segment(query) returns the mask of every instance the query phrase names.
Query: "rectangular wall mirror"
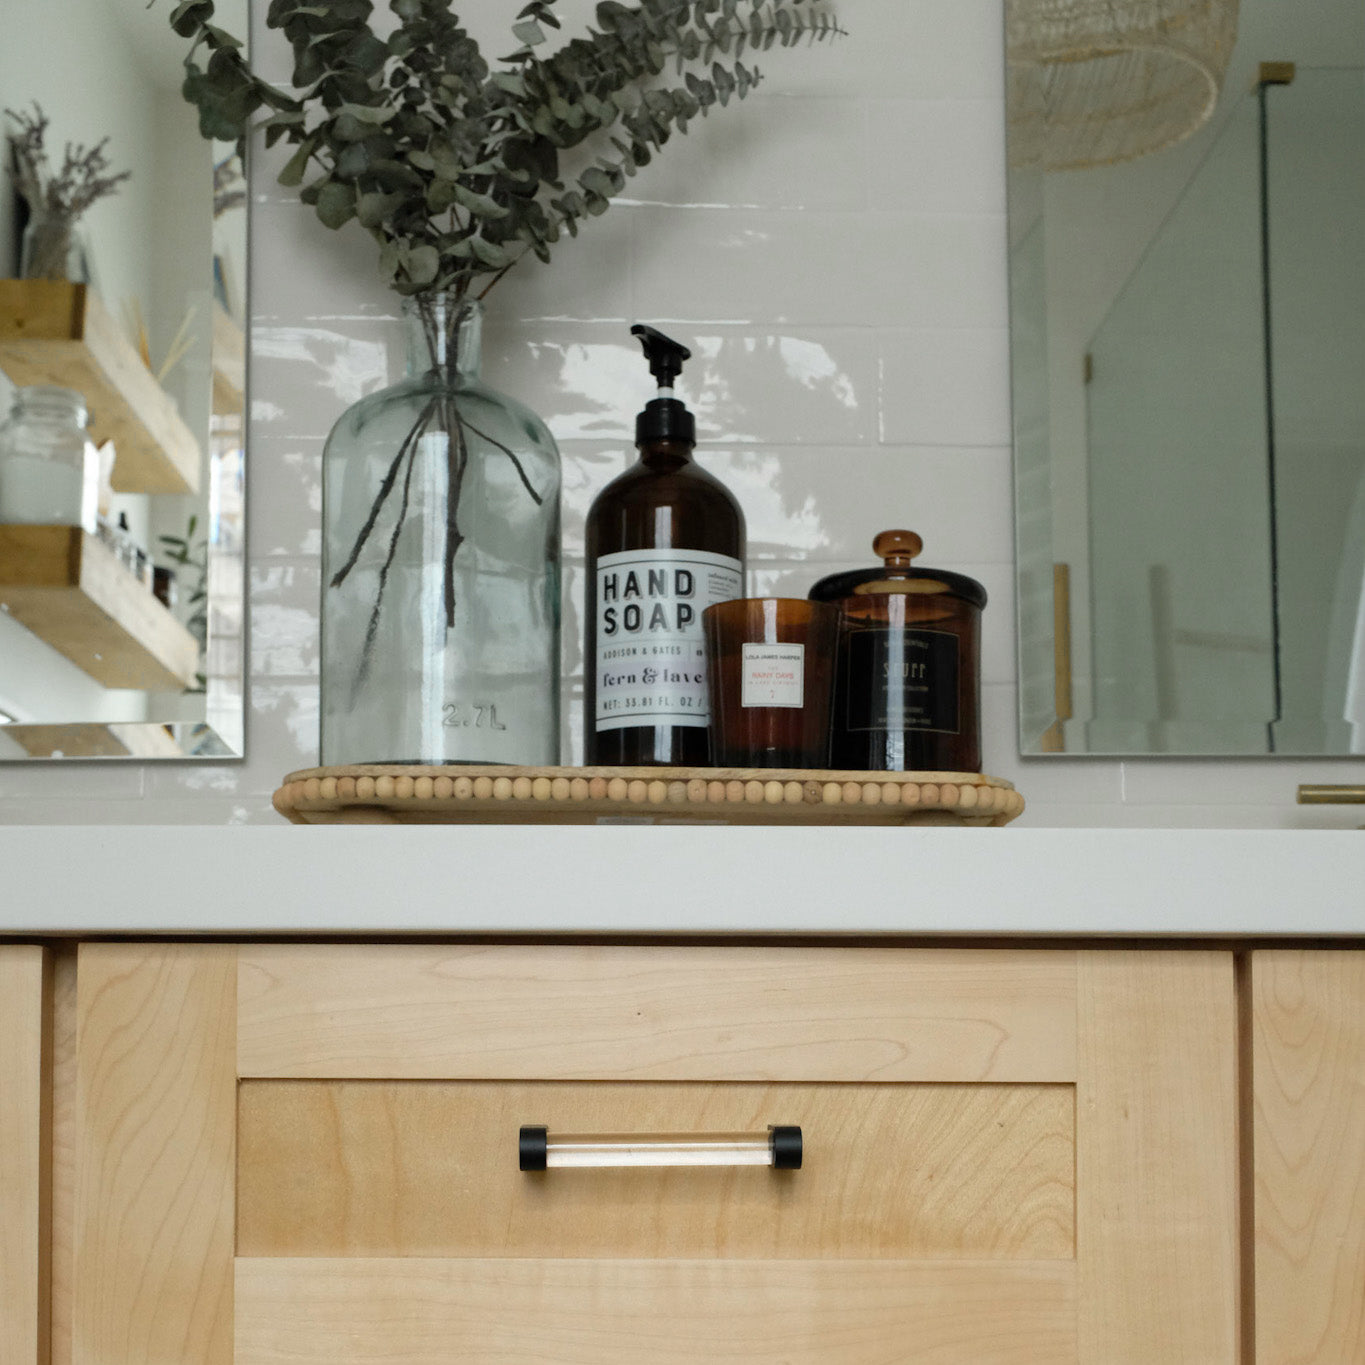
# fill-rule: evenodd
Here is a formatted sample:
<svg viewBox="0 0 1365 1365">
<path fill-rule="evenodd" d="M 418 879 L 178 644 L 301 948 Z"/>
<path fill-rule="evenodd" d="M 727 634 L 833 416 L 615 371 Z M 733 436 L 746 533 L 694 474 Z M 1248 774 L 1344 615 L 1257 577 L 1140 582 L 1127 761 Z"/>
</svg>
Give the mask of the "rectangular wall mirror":
<svg viewBox="0 0 1365 1365">
<path fill-rule="evenodd" d="M 187 44 L 169 29 L 170 4 L 123 0 L 8 0 L 0 56 L 0 101 L 7 144 L 0 176 L 0 419 L 0 545 L 0 760 L 234 758 L 244 753 L 244 481 L 247 194 L 235 148 L 205 141 L 180 90 Z M 50 178 L 61 176 L 68 149 L 100 149 L 111 175 L 132 173 L 93 201 L 68 238 L 36 205 L 21 153 L 37 136 Z M 217 0 L 225 26 L 246 33 L 248 0 Z"/>
<path fill-rule="evenodd" d="M 1007 0 L 1009 194 L 1021 745 L 1023 754 L 1343 755 L 1365 752 L 1365 0 L 1165 0 L 1119 6 Z"/>
</svg>

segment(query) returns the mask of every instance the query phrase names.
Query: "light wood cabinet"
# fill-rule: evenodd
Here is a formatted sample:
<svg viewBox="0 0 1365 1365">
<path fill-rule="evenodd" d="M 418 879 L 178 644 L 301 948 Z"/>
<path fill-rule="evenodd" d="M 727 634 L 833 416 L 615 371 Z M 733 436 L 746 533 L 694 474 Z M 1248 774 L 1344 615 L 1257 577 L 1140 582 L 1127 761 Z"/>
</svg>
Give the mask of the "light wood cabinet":
<svg viewBox="0 0 1365 1365">
<path fill-rule="evenodd" d="M 694 1365 L 698 1359 L 852 1365 L 876 1361 L 1039 1365 L 1238 1361 L 1239 1291 L 1237 1022 L 1233 956 L 1227 952 L 770 947 L 100 944 L 80 948 L 76 997 L 74 1243 L 69 1325 L 76 1364 L 377 1365 L 378 1361 Z M 804 1168 L 519 1172 L 513 1147 L 522 1122 L 564 1131 L 705 1131 L 801 1123 L 806 1145 Z"/>
<path fill-rule="evenodd" d="M 0 1361 L 17 1365 L 46 1365 L 48 1354 L 47 1296 L 48 1290 L 49 1223 L 46 1196 L 50 1145 L 48 1063 L 44 1024 L 50 980 L 48 956 L 39 946 L 0 946 Z"/>
<path fill-rule="evenodd" d="M 124 942 L 60 949 L 0 944 L 0 1359 L 6 1365 L 370 1365 L 464 1360 L 481 1365 L 623 1365 L 640 1359 L 834 1363 L 1358 1365 L 1365 1357 L 1365 951 L 1034 949 L 566 945 L 246 945 Z M 807 1155 L 799 1172 L 744 1168 L 519 1171 L 513 1146 L 524 1122 L 564 1132 L 763 1131 L 769 1123 L 802 1125 Z"/>
<path fill-rule="evenodd" d="M 1337 1365 L 1365 1361 L 1365 952 L 1277 950 L 1253 953 L 1250 966 L 1251 1060 L 1254 1148 L 1254 1312 L 1257 1361 L 1272 1365 Z"/>
</svg>

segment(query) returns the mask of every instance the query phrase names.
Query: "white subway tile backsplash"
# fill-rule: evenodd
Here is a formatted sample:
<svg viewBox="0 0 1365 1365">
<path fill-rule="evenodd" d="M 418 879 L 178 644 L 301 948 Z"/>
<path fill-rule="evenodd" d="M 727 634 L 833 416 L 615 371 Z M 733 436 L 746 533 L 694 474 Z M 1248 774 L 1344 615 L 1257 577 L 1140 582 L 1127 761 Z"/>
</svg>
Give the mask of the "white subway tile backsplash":
<svg viewBox="0 0 1365 1365">
<path fill-rule="evenodd" d="M 253 437 L 251 475 L 248 485 L 248 521 L 251 553 L 255 556 L 321 556 L 321 453 L 324 438 L 304 436 L 288 437 L 272 435 L 263 425 Z"/>
<path fill-rule="evenodd" d="M 875 266 L 866 272 L 876 283 L 863 321 L 882 328 L 909 327 L 947 329 L 1008 327 L 1004 214 L 946 214 L 914 212 L 910 213 L 880 213 L 872 216 L 849 244 Z"/>
<path fill-rule="evenodd" d="M 983 620 L 983 746 L 986 770 L 1015 781 L 1029 802 L 1022 824 L 1346 827 L 1360 823 L 1358 810 L 1293 806 L 1297 781 L 1351 781 L 1359 763 L 1017 758 L 1004 179 L 1002 8 L 999 0 L 837 0 L 846 39 L 756 55 L 766 79 L 751 98 L 699 120 L 628 184 L 611 211 L 556 247 L 550 266 L 526 260 L 488 295 L 484 377 L 544 416 L 563 452 L 564 759 L 581 762 L 583 526 L 592 497 L 633 458 L 633 417 L 654 389 L 628 324 L 644 320 L 674 334 L 695 352 L 679 387 L 698 417 L 701 458 L 739 497 L 749 524 L 750 590 L 803 596 L 824 573 L 869 565 L 875 531 L 904 524 L 925 538 L 924 563 L 977 576 L 991 596 Z M 253 162 L 249 469 L 250 693 L 247 761 L 233 764 L 0 764 L 0 822 L 275 822 L 268 796 L 286 772 L 316 763 L 321 448 L 342 410 L 402 371 L 398 300 L 378 281 L 375 243 L 353 224 L 334 234 L 274 178 L 288 150 L 256 151 Z M 485 0 L 465 17 L 493 45 L 503 40 L 522 0 Z M 279 35 L 264 35 L 265 0 L 253 0 L 253 27 L 271 79 L 287 81 L 291 61 Z M 593 0 L 560 0 L 567 37 L 592 20 Z"/>
<path fill-rule="evenodd" d="M 877 360 L 872 334 L 857 330 L 774 330 L 756 333 L 751 329 L 679 326 L 646 314 L 641 321 L 656 322 L 694 353 L 676 388 L 696 417 L 701 450 L 726 442 L 858 444 L 875 438 Z M 537 327 L 522 324 L 490 328 L 484 373 L 489 382 L 536 408 L 560 443 L 578 439 L 612 440 L 633 459 L 635 416 L 656 391 L 640 347 L 626 324 L 547 324 Z"/>
<path fill-rule="evenodd" d="M 348 319 L 343 321 L 315 320 L 302 325 L 254 324 L 251 339 L 253 357 L 250 377 L 251 439 L 264 436 L 289 440 L 324 439 L 337 419 L 351 404 L 388 383 L 391 354 L 402 350 L 397 323 Z M 248 479 L 255 476 L 254 448 L 249 448 Z"/>
<path fill-rule="evenodd" d="M 683 322 L 732 322 L 757 327 L 775 321 L 795 326 L 922 327 L 1005 327 L 1006 321 L 1004 218 L 999 214 L 870 213 L 639 209 L 633 255 L 637 308 L 656 317 Z"/>
<path fill-rule="evenodd" d="M 916 444 L 940 446 L 1008 446 L 1011 441 L 1008 334 L 1005 329 L 920 329 L 881 333 L 881 368 L 882 440 L 889 444 Z"/>
<path fill-rule="evenodd" d="M 879 211 L 897 213 L 987 214 L 1003 217 L 1006 207 L 1004 149 L 1001 134 L 1005 117 L 1004 102 L 997 97 L 977 99 L 909 97 L 871 100 L 866 104 L 870 143 L 895 147 L 894 173 L 880 177 L 874 206 Z"/>
<path fill-rule="evenodd" d="M 1295 807 L 1297 784 L 1358 784 L 1365 775 L 1365 759 L 1358 757 L 1346 759 L 1247 758 L 1243 759 L 1123 759 L 1124 801 L 1132 805 L 1154 805 L 1172 808 L 1210 804 L 1251 805 L 1280 808 L 1283 812 L 1298 810 L 1311 827 L 1329 827 L 1325 818 L 1331 807 Z M 1359 825 L 1365 818 L 1359 807 L 1345 809 Z"/>
<path fill-rule="evenodd" d="M 291 197 L 253 201 L 250 226 L 250 304 L 255 322 L 282 322 L 293 326 L 304 320 L 366 317 L 376 320 L 397 315 L 397 300 L 379 279 L 376 243 L 354 223 L 334 232 L 321 223 L 312 209 L 299 202 L 295 191 Z M 260 174 L 253 174 L 253 186 L 259 182 Z"/>
<path fill-rule="evenodd" d="M 130 818 L 127 804 L 142 798 L 145 788 L 145 770 L 141 765 L 116 761 L 63 761 L 0 762 L 0 821 L 7 819 L 5 812 L 17 805 L 33 801 L 62 802 L 68 800 L 88 800 L 112 803 L 108 819 Z"/>
<path fill-rule="evenodd" d="M 717 109 L 691 123 L 685 137 L 671 141 L 666 150 L 627 182 L 621 202 L 651 206 L 845 210 L 870 207 L 871 182 L 867 165 L 873 153 L 864 130 L 865 105 L 858 97 L 795 97 L 767 91 L 782 89 L 776 79 L 770 79 L 744 102 Z M 823 54 L 815 51 L 807 59 L 818 64 Z"/>
<path fill-rule="evenodd" d="M 1140 806 L 1120 805 L 1099 810 L 1091 804 L 1038 801 L 1028 805 L 1017 823 L 1021 826 L 1085 829 L 1102 825 L 1107 827 L 1164 829 L 1183 828 L 1224 829 L 1351 828 L 1319 819 L 1300 823 L 1271 806 L 1210 804 L 1183 806 Z"/>
<path fill-rule="evenodd" d="M 894 96 L 913 93 L 923 98 L 966 99 L 999 98 L 1004 78 L 1002 6 L 995 0 L 842 0 L 834 7 L 848 36 L 827 46 L 764 53 L 758 62 L 776 86 L 789 93 L 812 94 L 832 89 L 861 91 L 872 96 Z"/>
<path fill-rule="evenodd" d="M 836 561 L 870 565 L 872 538 L 881 530 L 904 526 L 917 531 L 925 541 L 924 562 L 950 570 L 967 561 L 1012 564 L 1008 448 L 947 450 L 900 446 L 780 446 L 703 448 L 698 457 L 735 494 L 746 514 L 749 562 L 770 559 Z"/>
<path fill-rule="evenodd" d="M 691 209 L 686 210 L 638 209 L 632 265 L 636 283 L 635 303 L 641 314 L 659 320 L 661 325 L 712 322 L 740 323 L 759 328 L 774 322 L 790 325 L 865 326 L 872 317 L 879 291 L 878 276 L 868 271 L 867 215 L 858 213 Z"/>
<path fill-rule="evenodd" d="M 281 819 L 267 798 L 257 796 L 229 797 L 196 794 L 191 800 L 184 796 L 150 798 L 115 806 L 103 799 L 79 796 L 63 799 L 0 800 L 0 823 L 24 826 L 55 825 L 149 824 L 158 825 L 280 825 Z M 79 836 L 74 836 L 73 856 L 85 856 Z"/>
<path fill-rule="evenodd" d="M 320 569 L 319 560 L 253 559 L 249 569 L 249 587 L 251 616 L 250 647 L 250 670 L 253 678 L 286 677 L 310 677 L 318 674 L 320 659 L 319 623 Z"/>
</svg>

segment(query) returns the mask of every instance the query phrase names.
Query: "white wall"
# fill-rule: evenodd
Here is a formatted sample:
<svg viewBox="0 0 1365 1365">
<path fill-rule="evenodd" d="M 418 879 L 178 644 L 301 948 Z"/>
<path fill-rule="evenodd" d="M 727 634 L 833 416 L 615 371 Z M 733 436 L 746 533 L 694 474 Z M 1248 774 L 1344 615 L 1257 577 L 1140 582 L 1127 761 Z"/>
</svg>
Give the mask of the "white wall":
<svg viewBox="0 0 1365 1365">
<path fill-rule="evenodd" d="M 628 187 L 628 197 L 558 250 L 552 265 L 526 267 L 492 294 L 485 375 L 544 414 L 565 454 L 566 664 L 578 677 L 583 516 L 594 492 L 625 463 L 634 413 L 651 388 L 627 328 L 636 319 L 660 324 L 698 352 L 681 386 L 698 415 L 704 458 L 744 503 L 751 537 L 751 587 L 803 593 L 818 576 L 867 561 L 874 532 L 904 523 L 924 534 L 927 563 L 972 573 L 986 584 L 983 744 L 986 770 L 1015 780 L 1029 800 L 1028 824 L 1276 826 L 1358 824 L 1360 816 L 1292 806 L 1295 782 L 1359 779 L 1360 764 L 1017 759 L 1016 692 L 1000 0 L 842 0 L 849 38 L 837 47 L 770 53 L 761 62 L 770 79 L 746 104 L 713 113 Z M 319 455 L 328 428 L 346 405 L 385 380 L 395 303 L 374 280 L 374 246 L 362 232 L 329 233 L 272 180 L 263 157 L 254 172 L 249 546 L 251 711 L 245 764 L 0 767 L 0 820 L 40 822 L 274 822 L 268 796 L 285 773 L 316 762 Z M 481 0 L 480 31 L 491 32 L 490 13 L 516 14 L 522 0 Z"/>
</svg>

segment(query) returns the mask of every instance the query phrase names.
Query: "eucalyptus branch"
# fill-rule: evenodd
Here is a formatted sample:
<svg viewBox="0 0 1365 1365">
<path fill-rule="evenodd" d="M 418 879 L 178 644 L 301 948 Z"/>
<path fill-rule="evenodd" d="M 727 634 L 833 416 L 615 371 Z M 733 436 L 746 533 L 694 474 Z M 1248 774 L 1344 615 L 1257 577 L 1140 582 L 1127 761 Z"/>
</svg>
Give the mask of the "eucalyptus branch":
<svg viewBox="0 0 1365 1365">
<path fill-rule="evenodd" d="M 543 505 L 543 498 L 530 482 L 520 458 L 515 451 L 472 424 L 456 410 L 455 419 L 466 433 L 472 433 L 509 457 L 523 486 L 537 506 Z"/>
<path fill-rule="evenodd" d="M 404 477 L 400 504 L 384 561 L 379 572 L 375 598 L 367 624 L 359 663 L 353 685 L 352 704 L 367 678 L 377 636 L 388 576 L 394 561 L 409 507 L 412 476 L 415 462 L 415 447 L 431 418 L 435 405 L 434 401 L 414 426 L 403 444 L 403 449 L 408 452 L 407 468 Z"/>
<path fill-rule="evenodd" d="M 346 560 L 330 581 L 330 586 L 339 588 L 358 561 L 361 553 L 395 484 L 404 459 L 409 456 L 430 419 L 435 405 L 434 398 L 405 438 L 387 471 L 368 515 Z"/>
<path fill-rule="evenodd" d="M 481 298 L 529 251 L 545 262 L 564 231 L 574 235 L 582 219 L 603 214 L 626 180 L 693 119 L 752 91 L 760 76 L 740 60 L 747 51 L 821 41 L 841 33 L 826 0 L 604 0 L 596 9 L 596 26 L 543 57 L 548 31 L 559 28 L 553 0 L 528 0 L 512 25 L 517 50 L 490 64 L 451 9 L 452 0 L 389 0 L 399 25 L 382 40 L 371 27 L 373 0 L 272 0 L 265 22 L 288 39 L 294 56 L 292 95 L 259 78 L 248 66 L 238 40 L 213 23 L 214 0 L 179 0 L 169 18 L 175 31 L 189 40 L 184 88 L 206 136 L 242 140 L 259 128 L 268 147 L 283 142 L 295 149 L 280 174 L 332 229 L 356 219 L 379 243 L 381 276 L 402 295 L 449 288 L 465 293 L 474 277 L 488 277 Z M 569 185 L 560 173 L 560 153 L 593 139 L 603 144 L 590 165 Z M 679 78 L 670 87 L 663 75 L 672 62 Z"/>
</svg>

